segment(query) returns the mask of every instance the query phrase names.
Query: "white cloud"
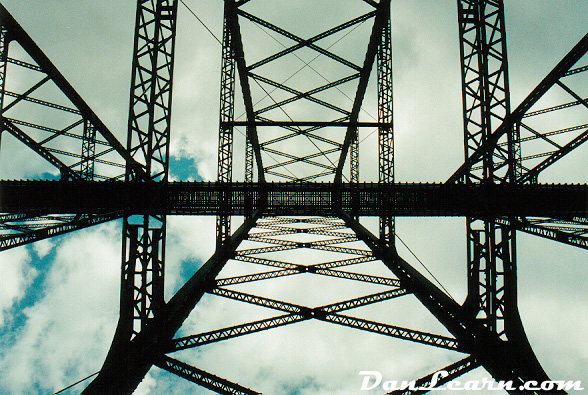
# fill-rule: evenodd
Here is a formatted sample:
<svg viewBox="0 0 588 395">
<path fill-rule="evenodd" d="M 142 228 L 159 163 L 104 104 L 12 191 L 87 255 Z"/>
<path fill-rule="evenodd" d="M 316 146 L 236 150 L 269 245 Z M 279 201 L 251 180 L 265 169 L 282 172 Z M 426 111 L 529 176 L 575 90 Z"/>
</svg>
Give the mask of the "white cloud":
<svg viewBox="0 0 588 395">
<path fill-rule="evenodd" d="M 65 238 L 57 248 L 55 258 L 48 272 L 37 302 L 23 311 L 26 320 L 22 327 L 16 329 L 19 333 L 14 343 L 1 352 L 0 368 L 3 372 L 0 387 L 13 394 L 37 394 L 39 389 L 56 391 L 98 370 L 105 355 L 114 332 L 117 314 L 117 306 L 120 272 L 120 244 L 116 224 L 107 224 L 96 228 L 85 230 Z"/>
<path fill-rule="evenodd" d="M 152 393 L 152 390 L 156 388 L 157 384 L 157 383 L 156 379 L 152 377 L 150 373 L 148 373 L 140 384 L 137 388 L 133 393 L 133 395 L 148 395 Z"/>
<path fill-rule="evenodd" d="M 29 291 L 40 297 L 36 303 L 23 312 L 28 320 L 19 330 L 16 342 L 0 351 L 0 386 L 15 394 L 37 393 L 36 384 L 55 391 L 99 369 L 111 341 L 117 317 L 120 268 L 120 228 L 112 224 L 68 236 L 56 247 L 51 240 L 35 245 L 34 250 L 42 259 L 55 249 L 56 255 L 41 290 L 27 290 L 36 274 L 25 248 L 2 252 L 3 268 L 0 291 L 1 322 L 11 322 L 5 315 Z M 305 394 L 349 394 L 343 388 L 361 384 L 358 369 L 382 370 L 392 378 L 412 379 L 453 362 L 442 352 L 434 357 L 428 348 L 316 322 L 311 322 L 206 347 L 191 357 L 199 367 L 256 389 L 268 388 L 267 393 L 298 389 Z M 443 180 L 463 159 L 462 149 L 455 7 L 436 0 L 394 2 L 395 97 L 397 180 Z M 134 3 L 69 1 L 43 3 L 31 0 L 4 0 L 5 4 L 82 94 L 124 143 L 125 137 Z M 550 279 L 563 271 L 553 269 L 553 263 L 570 254 L 567 250 L 550 261 L 522 258 L 531 250 L 542 256 L 551 246 L 540 243 L 531 247 L 520 244 L 521 278 L 531 278 L 521 285 L 521 310 L 531 339 L 547 369 L 559 377 L 587 372 L 582 319 L 585 305 L 584 268 L 562 277 L 560 287 L 550 287 Z M 196 160 L 200 177 L 213 181 L 216 173 L 220 47 L 181 5 L 177 53 L 172 154 Z M 573 44 L 578 31 L 585 33 L 584 4 L 571 0 L 558 2 L 538 0 L 531 6 L 525 2 L 507 2 L 513 95 L 521 99 Z M 464 295 L 465 238 L 463 220 L 400 220 L 399 234 L 460 301 Z M 168 231 L 166 289 L 168 297 L 180 284 L 180 277 L 194 271 L 214 250 L 214 217 L 197 218 L 169 218 Z M 189 319 L 186 330 L 220 327 L 229 315 L 234 322 L 253 320 L 256 312 L 236 307 L 236 311 L 207 297 Z M 136 394 L 185 393 L 193 388 L 196 393 L 210 393 L 153 368 Z M 264 289 L 268 294 L 312 300 L 313 281 L 300 283 L 284 281 Z M 220 37 L 222 6 L 187 2 Z M 22 168 L 10 164 L 9 177 L 20 178 L 36 171 L 40 167 L 27 156 L 21 156 Z M 391 322 L 409 320 L 410 305 L 384 311 L 373 311 L 374 316 L 389 316 Z M 375 161 L 365 168 L 364 161 L 375 154 L 375 138 L 369 139 L 360 174 L 375 175 Z M 242 177 L 242 142 L 235 154 L 235 179 Z M 3 151 L 23 152 L 23 146 L 3 137 Z M 347 283 L 326 282 L 323 291 L 342 291 Z M 546 328 L 544 315 L 558 317 Z M 259 368 L 252 368 L 251 358 L 260 357 Z M 409 323 L 429 325 L 418 317 Z M 406 250 L 403 256 L 418 267 Z M 535 34 L 538 29 L 549 29 L 549 33 Z M 469 377 L 484 376 L 478 370 Z M 555 17 L 562 18 L 562 23 L 552 23 Z"/>
<path fill-rule="evenodd" d="M 55 242 L 53 240 L 49 239 L 45 239 L 45 240 L 38 241 L 33 244 L 32 243 L 32 247 L 35 252 L 40 259 L 44 258 L 48 254 L 52 251 L 55 246 Z"/>
<path fill-rule="evenodd" d="M 166 241 L 167 245 L 166 250 L 166 294 L 168 299 L 182 285 L 181 280 L 185 281 L 187 276 L 191 276 L 214 252 L 216 244 L 215 229 L 215 217 L 211 216 L 193 217 L 170 216 L 167 220 L 168 221 Z"/>
<path fill-rule="evenodd" d="M 2 253 L 2 275 L 0 278 L 0 328 L 10 321 L 10 310 L 12 306 L 23 298 L 28 288 L 38 273 L 34 268 L 30 266 L 31 259 L 26 249 L 21 248 L 6 251 Z"/>
</svg>

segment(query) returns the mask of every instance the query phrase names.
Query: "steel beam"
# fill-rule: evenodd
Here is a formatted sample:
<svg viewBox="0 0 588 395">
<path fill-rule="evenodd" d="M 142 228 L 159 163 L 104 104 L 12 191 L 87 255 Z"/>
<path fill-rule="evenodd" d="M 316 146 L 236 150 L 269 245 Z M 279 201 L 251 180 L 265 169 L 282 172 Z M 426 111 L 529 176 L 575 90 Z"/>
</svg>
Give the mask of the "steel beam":
<svg viewBox="0 0 588 395">
<path fill-rule="evenodd" d="M 6 131 L 16 138 L 60 171 L 62 179 L 66 180 L 71 179 L 79 179 L 80 175 L 65 164 L 48 149 L 31 138 L 19 128 L 6 118 L 2 117 L 0 127 L 4 131 Z"/>
<path fill-rule="evenodd" d="M 156 315 L 150 323 L 131 340 L 124 336 L 124 332 L 117 332 L 100 373 L 81 394 L 85 395 L 122 394 L 131 394 L 141 381 L 152 365 L 163 357 L 161 346 L 170 341 L 198 302 L 207 291 L 228 260 L 233 256 L 236 249 L 259 218 L 259 213 L 255 213 L 252 217 L 244 222 L 231 237 L 228 243 L 221 249 L 216 251 L 213 255 L 178 291 L 169 301 L 162 306 L 160 314 Z M 128 324 L 119 322 L 119 326 Z"/>
<path fill-rule="evenodd" d="M 516 389 L 530 380 L 538 382 L 550 381 L 548 376 L 541 367 L 526 340 L 518 338 L 514 341 L 504 341 L 497 332 L 480 321 L 471 316 L 465 306 L 461 306 L 427 279 L 404 260 L 394 251 L 384 245 L 357 221 L 341 211 L 341 216 L 349 227 L 355 231 L 359 238 L 367 244 L 377 258 L 381 260 L 418 299 L 457 340 L 461 349 L 475 358 L 492 375 L 495 380 L 512 381 Z M 545 394 L 549 391 L 536 390 L 528 394 Z M 516 322 L 510 321 L 511 325 L 522 325 L 520 321 Z"/>
<path fill-rule="evenodd" d="M 232 41 L 232 36 L 229 30 L 227 19 L 227 5 L 225 5 L 225 15 L 223 27 L 222 57 L 220 91 L 220 119 L 217 170 L 217 181 L 221 183 L 232 183 L 233 153 L 233 140 L 234 128 L 232 124 L 235 118 L 235 63 Z M 230 196 L 230 192 L 228 191 L 220 197 L 224 209 L 216 216 L 216 244 L 217 248 L 221 248 L 230 235 L 231 219 L 229 214 Z M 252 163 L 253 158 L 251 155 L 248 173 L 252 175 L 253 168 Z M 249 137 L 247 137 L 248 146 L 251 146 Z"/>
<path fill-rule="evenodd" d="M 198 369 L 180 361 L 178 361 L 167 356 L 165 356 L 155 362 L 155 365 L 161 368 L 208 389 L 219 394 L 228 395 L 262 395 L 260 393 L 206 372 L 200 369 Z"/>
<path fill-rule="evenodd" d="M 414 381 L 414 385 L 407 385 L 408 388 L 396 390 L 387 394 L 388 395 L 411 395 L 424 394 L 430 392 L 430 390 L 421 388 L 438 388 L 443 385 L 480 366 L 478 362 L 471 356 L 469 356 L 436 372 Z M 448 375 L 444 376 L 438 375 L 437 373 L 442 371 Z"/>
<path fill-rule="evenodd" d="M 78 113 L 88 122 L 92 124 L 98 134 L 100 134 L 108 143 L 128 164 L 140 177 L 145 176 L 140 167 L 129 154 L 118 140 L 91 109 L 55 66 L 20 25 L 4 7 L 0 3 L 0 18 L 2 26 L 3 38 L 2 46 L 4 62 L 0 64 L 3 69 L 9 61 L 22 66 L 31 68 L 44 74 L 67 98 L 73 105 Z M 8 50 L 9 46 L 12 41 L 17 42 L 26 52 L 35 63 L 35 65 L 31 65 L 17 60 L 8 59 Z M 2 79 L 1 83 L 4 84 L 6 79 L 5 73 L 2 73 Z M 6 93 L 3 84 L 2 89 L 2 96 L 5 97 Z M 20 95 L 21 99 L 28 100 L 24 95 Z M 35 99 L 37 103 L 44 104 L 40 101 Z M 57 108 L 62 106 L 53 106 Z M 4 100 L 3 104 L 7 104 Z"/>
<path fill-rule="evenodd" d="M 588 216 L 588 185 L 527 184 L 523 185 L 435 184 L 390 184 L 374 183 L 344 184 L 322 183 L 213 183 L 195 182 L 126 184 L 122 182 L 91 182 L 79 180 L 66 182 L 60 181 L 0 181 L 0 213 L 34 213 L 40 211 L 53 214 L 95 214 L 125 210 L 130 215 L 142 215 L 149 213 L 156 215 L 216 215 L 226 208 L 221 197 L 230 192 L 229 215 L 245 215 L 252 209 L 263 208 L 265 215 L 295 215 L 316 214 L 333 215 L 340 208 L 353 215 L 368 216 L 392 215 L 399 216 L 466 216 L 484 219 L 510 216 L 558 218 L 562 220 Z"/>
<path fill-rule="evenodd" d="M 498 180 L 511 179 L 516 165 L 510 151 L 515 150 L 514 146 L 516 138 L 512 133 L 514 129 L 504 130 L 509 143 L 506 148 L 499 144 L 487 145 L 492 133 L 505 119 L 510 113 L 510 102 L 504 9 L 503 0 L 457 0 L 460 38 L 460 53 L 461 57 L 465 155 L 466 162 L 480 146 L 486 144 L 485 149 L 481 156 L 483 165 L 477 171 L 472 167 L 468 168 L 466 182 L 494 182 Z M 497 165 L 497 161 L 508 161 L 507 167 Z M 502 169 L 502 173 L 496 173 L 495 169 Z"/>
<path fill-rule="evenodd" d="M 466 160 L 490 139 L 493 132 L 510 114 L 510 99 L 506 42 L 506 32 L 503 1 L 458 0 L 458 19 L 459 23 L 464 131 L 464 150 Z M 514 329 L 506 321 L 516 319 L 516 264 L 515 231 L 510 227 L 501 225 L 489 220 L 481 220 L 469 217 L 467 221 L 468 296 L 466 300 L 466 310 L 490 330 L 496 333 L 504 339 L 519 336 L 523 328 L 516 328 L 514 333 L 506 333 L 507 328 Z M 520 170 L 520 147 L 516 127 L 505 132 L 506 142 L 486 146 L 480 166 L 469 168 L 465 177 L 465 183 L 490 184 L 504 182 L 514 182 Z"/>
<path fill-rule="evenodd" d="M 127 151 L 132 158 L 127 161 L 125 181 L 129 184 L 165 185 L 168 179 L 171 112 L 176 24 L 178 0 L 139 0 L 137 4 L 128 126 Z M 111 348 L 101 371 L 94 381 L 86 388 L 85 393 L 129 393 L 133 391 L 154 361 L 145 354 L 152 352 L 139 345 L 142 339 L 132 342 L 158 317 L 164 313 L 164 281 L 166 216 L 145 211 L 139 218 L 131 217 L 128 211 L 123 221 L 120 312 L 118 324 Z M 142 172 L 137 173 L 133 163 L 139 163 Z"/>
<path fill-rule="evenodd" d="M 241 4 L 236 4 L 234 0 L 227 0 L 225 3 L 225 21 L 230 37 L 230 45 L 238 73 L 241 86 L 247 119 L 250 123 L 255 119 L 255 115 L 250 86 L 249 81 L 249 70 L 246 64 L 238 16 L 239 12 L 238 8 Z M 247 137 L 253 149 L 258 172 L 258 182 L 265 182 L 264 170 L 258 136 L 257 129 L 254 125 L 247 128 Z"/>
<path fill-rule="evenodd" d="M 379 153 L 379 183 L 394 184 L 394 144 L 393 121 L 393 86 L 392 63 L 392 36 L 391 17 L 389 12 L 387 19 L 384 24 L 378 49 L 377 58 L 378 102 L 378 123 L 383 124 L 378 127 Z M 392 248 L 395 243 L 395 221 L 393 216 L 389 215 L 381 215 L 379 221 L 380 239 L 387 245 Z"/>
<path fill-rule="evenodd" d="M 237 325 L 230 327 L 190 336 L 174 339 L 171 346 L 166 352 L 174 352 L 197 347 L 221 341 L 259 332 L 300 322 L 309 319 L 303 315 L 293 314 L 287 314 L 244 324 Z"/>
<path fill-rule="evenodd" d="M 360 77 L 350 116 L 348 121 L 352 124 L 358 121 L 359 114 L 362 106 L 370 76 L 379 46 L 380 47 L 382 35 L 388 25 L 390 16 L 390 0 L 381 0 L 378 5 L 372 31 L 368 45 L 363 65 L 360 72 Z M 335 174 L 335 182 L 338 183 L 342 182 L 343 173 L 343 169 L 345 162 L 353 141 L 357 139 L 357 127 L 349 126 L 346 132 L 345 139 L 343 143 Z"/>
<path fill-rule="evenodd" d="M 40 213 L 66 214 L 75 224 L 74 229 L 124 214 L 121 310 L 117 331 L 104 366 L 84 394 L 131 394 L 153 364 L 221 394 L 254 394 L 258 393 L 169 357 L 164 353 L 202 345 L 301 321 L 315 319 L 469 354 L 466 359 L 448 366 L 444 383 L 481 364 L 496 380 L 511 380 L 517 386 L 531 380 L 549 380 L 535 357 L 524 334 L 517 309 L 515 228 L 586 246 L 581 218 L 588 218 L 588 186 L 538 185 L 537 174 L 586 141 L 587 131 L 561 147 L 537 131 L 535 136 L 557 147 L 538 167 L 523 168 L 517 122 L 545 91 L 556 84 L 572 96 L 577 104 L 588 107 L 588 102 L 561 81 L 561 76 L 587 71 L 581 68 L 572 71 L 570 60 L 511 116 L 510 111 L 503 7 L 502 0 L 458 0 L 464 104 L 465 165 L 447 184 L 394 184 L 390 0 L 363 0 L 376 10 L 305 40 L 239 9 L 250 0 L 225 0 L 218 183 L 167 183 L 177 0 L 138 0 L 127 151 L 90 116 L 62 130 L 26 124 L 53 134 L 42 142 L 28 141 L 24 132 L 20 139 L 62 170 L 63 182 L 0 181 L 0 231 L 0 248 L 19 239 L 24 243 L 71 229 L 71 223 L 36 230 L 37 238 L 13 232 L 38 229 L 20 222 Z M 394 247 L 394 216 L 464 216 L 468 218 L 469 296 L 462 306 L 399 257 Z M 166 215 L 217 215 L 217 251 L 166 304 L 163 293 Z M 308 273 L 385 286 L 387 291 L 318 307 L 305 307 L 222 288 L 229 285 Z M 298 89 L 252 74 L 251 70 L 305 47 L 360 73 L 308 90 Z M 243 302 L 283 311 L 289 314 L 173 340 L 174 335 L 206 292 Z M 343 315 L 339 312 L 410 294 L 414 295 L 454 337 L 443 336 Z M 49 74 L 23 94 L 1 92 L 16 99 L 2 110 L 6 111 L 24 101 L 86 115 L 87 109 L 26 36 L 21 44 L 37 64 L 16 61 L 22 66 Z M 244 18 L 296 41 L 294 45 L 251 65 L 246 64 L 239 19 Z M 374 22 L 362 68 L 315 43 L 374 17 Z M 259 115 L 303 98 L 346 116 L 332 122 L 306 120 L 272 121 Z M 358 132 L 359 127 L 378 127 L 379 183 L 359 183 Z M 110 151 L 95 152 L 99 132 L 127 161 L 125 182 L 94 182 L 96 157 Z M 247 126 L 245 183 L 232 183 L 233 127 Z M 263 82 L 295 96 L 255 111 L 249 81 Z M 359 122 L 359 116 L 374 62 L 378 73 L 378 122 Z M 359 78 L 351 111 L 312 96 Z M 61 136 L 71 136 L 70 129 L 83 123 L 81 155 L 43 147 L 44 143 Z M 54 81 L 77 108 L 61 107 L 29 95 L 48 80 Z M 347 254 L 352 258 L 308 265 L 285 262 L 302 249 Z M 0 7 L 2 23 L 0 50 L 0 85 L 4 82 L 8 43 L 18 29 Z M 216 278 L 229 259 L 278 269 L 226 278 Z M 295 136 L 305 136 L 320 153 L 281 152 L 268 146 Z M 395 276 L 380 277 L 337 268 L 381 259 Z M 298 162 L 318 167 L 322 173 L 298 177 L 275 171 Z M 241 84 L 247 121 L 235 121 L 235 71 Z M 259 144 L 257 131 L 260 126 L 282 127 L 290 133 Z M 553 217 L 575 224 L 568 227 L 525 223 L 523 217 Z M 315 134 L 321 127 L 345 127 L 344 143 Z M 356 220 L 360 216 L 380 217 L 379 238 L 370 233 Z M 245 223 L 230 237 L 230 215 L 245 215 Z M 260 152 L 287 158 L 264 169 Z M 77 157 L 81 161 L 69 167 L 58 160 L 55 153 Z M 266 184 L 265 175 L 276 175 L 296 182 L 279 184 Z M 337 216 L 342 218 L 275 218 L 284 214 Z M 350 158 L 351 183 L 341 182 L 347 154 Z M 334 172 L 334 182 L 322 184 L 305 182 Z M 236 249 L 243 240 L 262 245 L 246 249 Z M 3 118 L 14 134 L 19 121 Z M 295 241 L 298 233 L 312 235 L 311 241 Z M 337 165 L 326 155 L 342 151 Z M 288 252 L 283 260 L 271 260 L 278 252 Z M 257 183 L 253 182 L 254 158 L 257 162 Z M 321 150 L 318 140 L 335 148 Z M 431 384 L 431 374 L 417 382 Z M 323 155 L 331 165 L 314 159 Z M 587 48 L 579 46 L 573 58 Z M 254 227 L 267 230 L 250 234 Z M 360 240 L 369 247 L 356 247 Z M 79 174 L 70 169 L 80 165 Z"/>
<path fill-rule="evenodd" d="M 81 169 L 80 173 L 82 178 L 86 180 L 94 180 L 94 162 L 95 158 L 96 138 L 96 128 L 89 121 L 85 121 L 83 126 L 84 126 L 82 142 L 82 148 Z"/>
<path fill-rule="evenodd" d="M 566 244 L 584 249 L 588 249 L 588 229 L 585 223 L 578 223 L 573 220 L 559 220 L 548 218 L 517 218 L 511 219 L 502 217 L 497 219 L 497 222 L 507 225 L 512 225 L 516 230 L 537 236 L 554 241 Z"/>
<path fill-rule="evenodd" d="M 52 225 L 38 229 L 30 229 L 24 232 L 3 234 L 0 235 L 0 251 L 6 250 L 12 248 L 21 246 L 56 236 L 69 233 L 92 226 L 103 223 L 122 218 L 123 211 L 112 212 L 112 213 L 89 215 L 84 215 L 77 217 L 71 221 L 67 221 L 64 223 Z M 0 229 L 4 228 L 6 224 L 1 224 Z"/>
<path fill-rule="evenodd" d="M 485 154 L 491 146 L 496 145 L 503 136 L 514 128 L 516 124 L 521 122 L 530 109 L 535 104 L 562 78 L 567 75 L 571 75 L 570 72 L 577 63 L 588 51 L 588 33 L 580 40 L 532 91 L 511 114 L 506 117 L 504 121 L 491 135 L 487 140 L 467 157 L 464 163 L 446 182 L 451 183 L 460 182 L 464 180 L 469 170 L 479 164 Z M 579 71 L 586 71 L 585 68 Z M 523 173 L 521 177 L 525 177 Z"/>
<path fill-rule="evenodd" d="M 330 58 L 343 65 L 357 71 L 361 71 L 360 67 L 314 44 L 315 42 L 325 38 L 355 25 L 363 22 L 373 17 L 375 12 L 371 12 L 337 26 L 322 33 L 308 39 L 303 39 L 262 19 L 243 11 L 239 11 L 239 15 L 243 16 L 251 21 L 278 33 L 298 43 L 297 44 L 267 58 L 249 66 L 247 70 L 252 70 L 270 62 L 274 61 L 285 55 L 305 47 L 312 49 L 320 54 Z"/>
<path fill-rule="evenodd" d="M 131 96 L 128 125 L 127 150 L 136 162 L 140 163 L 144 173 L 148 175 L 147 181 L 138 176 L 129 162 L 126 169 L 125 182 L 136 183 L 157 181 L 163 186 L 168 180 L 171 110 L 175 44 L 175 36 L 178 0 L 139 0 L 137 6 L 131 82 Z M 123 256 L 121 280 L 121 305 L 119 325 L 116 336 L 130 339 L 137 335 L 158 312 L 163 303 L 165 256 L 166 216 L 146 211 L 137 218 L 132 218 L 128 211 L 123 221 Z"/>
</svg>

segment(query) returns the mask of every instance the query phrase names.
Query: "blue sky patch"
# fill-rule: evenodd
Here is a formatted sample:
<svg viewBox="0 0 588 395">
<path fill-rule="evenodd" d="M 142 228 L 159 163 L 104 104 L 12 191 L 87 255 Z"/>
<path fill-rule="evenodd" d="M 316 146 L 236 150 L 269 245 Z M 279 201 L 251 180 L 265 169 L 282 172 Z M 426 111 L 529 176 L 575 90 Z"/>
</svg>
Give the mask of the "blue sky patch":
<svg viewBox="0 0 588 395">
<path fill-rule="evenodd" d="M 180 181 L 202 181 L 202 178 L 198 175 L 197 164 L 194 158 L 179 157 L 171 156 L 169 163 L 169 170 L 171 178 Z"/>
</svg>

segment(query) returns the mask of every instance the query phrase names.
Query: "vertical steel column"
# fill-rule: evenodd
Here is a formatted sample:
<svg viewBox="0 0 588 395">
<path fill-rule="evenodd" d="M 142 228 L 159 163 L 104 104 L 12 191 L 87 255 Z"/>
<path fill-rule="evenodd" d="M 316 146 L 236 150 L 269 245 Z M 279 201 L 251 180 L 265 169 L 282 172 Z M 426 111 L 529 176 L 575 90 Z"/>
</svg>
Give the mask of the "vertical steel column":
<svg viewBox="0 0 588 395">
<path fill-rule="evenodd" d="M 138 4 L 131 86 L 131 100 L 129 120 L 128 149 L 133 158 L 143 165 L 150 179 L 154 181 L 167 181 L 168 172 L 169 132 L 171 116 L 171 105 L 177 4 L 177 0 L 139 0 Z M 137 177 L 129 170 L 128 179 L 133 180 Z"/>
<path fill-rule="evenodd" d="M 123 260 L 124 264 L 123 271 L 123 287 L 121 291 L 121 317 L 127 329 L 134 336 L 142 330 L 151 318 L 155 316 L 164 303 L 163 285 L 164 281 L 164 239 L 163 239 L 165 228 L 150 228 L 148 223 L 137 225 L 126 223 L 124 227 L 124 236 L 126 240 Z"/>
<path fill-rule="evenodd" d="M 506 37 L 504 21 L 504 8 L 502 0 L 458 0 L 458 11 L 462 73 L 463 95 L 465 157 L 468 158 L 474 151 L 488 140 L 490 135 L 503 121 L 510 112 L 510 104 L 508 78 L 508 66 L 506 52 Z M 512 167 L 511 161 L 514 156 L 509 152 L 510 144 L 507 148 L 497 143 L 484 153 L 483 166 L 478 169 L 470 169 L 466 182 L 502 182 L 506 180 Z"/>
<path fill-rule="evenodd" d="M 378 121 L 380 125 L 378 129 L 379 143 L 379 183 L 394 183 L 394 151 L 393 128 L 393 86 L 392 63 L 392 45 L 391 22 L 390 10 L 387 9 L 388 14 L 383 29 L 377 55 L 378 103 Z M 380 239 L 387 247 L 393 247 L 395 239 L 395 223 L 394 216 L 388 215 L 384 216 L 380 216 Z"/>
<path fill-rule="evenodd" d="M 355 139 L 351 142 L 350 153 L 350 183 L 359 183 L 359 134 L 357 131 Z"/>
<path fill-rule="evenodd" d="M 227 20 L 228 5 L 225 5 L 223 32 L 222 54 L 220 99 L 220 117 L 219 140 L 218 169 L 217 173 L 218 181 L 222 183 L 230 183 L 232 179 L 233 146 L 234 118 L 235 86 L 235 63 L 232 46 L 232 39 Z M 229 202 L 230 197 L 225 193 L 223 193 L 222 200 L 226 209 L 224 213 L 217 215 L 216 224 L 217 248 L 224 245 L 230 235 L 231 220 L 228 214 Z"/>
<path fill-rule="evenodd" d="M 355 136 L 350 145 L 350 182 L 357 184 L 359 181 L 359 132 L 360 131 L 356 130 Z M 354 207 L 357 207 L 357 200 L 355 197 L 356 203 L 353 204 Z M 354 218 L 359 219 L 359 217 L 357 216 Z M 354 195 L 357 196 L 357 193 Z"/>
<path fill-rule="evenodd" d="M 8 52 L 10 40 L 8 30 L 4 24 L 2 19 L 2 15 L 0 15 L 0 110 L 3 110 L 4 106 L 4 97 L 6 77 L 6 72 L 8 60 Z M 2 118 L 2 111 L 0 111 L 0 150 L 1 148 L 2 136 L 4 129 L 4 124 Z"/>
<path fill-rule="evenodd" d="M 487 142 L 491 134 L 504 120 L 510 112 L 510 105 L 503 0 L 458 0 L 458 11 L 462 73 L 465 155 L 466 159 L 479 147 Z M 479 220 L 467 218 L 468 242 L 468 295 L 466 306 L 470 312 L 490 329 L 504 338 L 508 337 L 505 328 L 507 317 L 516 315 L 516 286 L 511 279 L 516 277 L 515 233 L 510 227 L 497 224 L 491 220 Z M 478 169 L 470 168 L 465 183 L 493 183 L 508 182 L 514 179 L 517 138 L 513 131 L 507 135 L 507 145 L 497 143 L 484 152 L 483 165 Z"/>
<path fill-rule="evenodd" d="M 253 146 L 249 138 L 249 132 L 246 133 L 245 152 L 245 183 L 252 183 L 254 175 L 253 176 L 254 164 L 254 151 Z M 245 208 L 245 218 L 251 218 L 254 209 L 253 205 L 254 201 L 252 194 L 248 192 L 245 197 L 246 201 Z"/>
<path fill-rule="evenodd" d="M 359 133 L 357 130 L 355 137 L 351 143 L 350 150 L 350 183 L 359 183 Z"/>
<path fill-rule="evenodd" d="M 165 186 L 168 179 L 169 150 L 174 53 L 178 0 L 139 0 L 137 4 L 134 49 L 132 68 L 127 150 L 130 155 L 144 170 L 144 175 L 137 172 L 127 160 L 125 181 L 129 184 L 154 183 Z M 141 215 L 126 216 L 123 221 L 121 287 L 119 321 L 110 350 L 99 374 L 82 393 L 87 394 L 131 394 L 152 365 L 145 358 L 145 351 L 133 341 L 143 334 L 148 323 L 153 322 L 165 305 L 164 294 L 164 280 L 166 217 L 145 212 Z"/>
<path fill-rule="evenodd" d="M 82 139 L 82 144 L 81 167 L 80 174 L 82 179 L 87 180 L 93 180 L 94 176 L 94 160 L 96 140 L 96 129 L 92 123 L 88 120 L 84 120 L 84 127 Z"/>
<path fill-rule="evenodd" d="M 252 183 L 253 181 L 253 170 L 254 154 L 253 147 L 250 140 L 248 136 L 246 138 L 245 167 L 245 182 Z"/>
<path fill-rule="evenodd" d="M 175 36 L 178 4 L 176 0 L 161 0 L 153 1 L 139 0 L 137 8 L 129 119 L 128 150 L 132 157 L 141 164 L 148 176 L 147 180 L 139 179 L 131 168 L 127 166 L 126 180 L 132 182 L 168 182 L 168 165 Z M 147 322 L 155 315 L 164 302 L 163 288 L 164 276 L 165 236 L 166 217 L 146 214 L 141 216 L 125 217 L 123 224 L 123 258 L 121 300 L 121 326 L 127 329 L 126 338 L 131 338 L 142 330 Z"/>
</svg>

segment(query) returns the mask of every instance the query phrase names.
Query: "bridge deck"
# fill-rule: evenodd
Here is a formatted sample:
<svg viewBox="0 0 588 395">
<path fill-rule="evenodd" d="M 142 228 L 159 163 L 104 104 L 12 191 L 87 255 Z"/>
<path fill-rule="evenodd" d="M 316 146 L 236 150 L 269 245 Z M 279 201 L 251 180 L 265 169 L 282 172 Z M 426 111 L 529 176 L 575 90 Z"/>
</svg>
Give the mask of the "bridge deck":
<svg viewBox="0 0 588 395">
<path fill-rule="evenodd" d="M 468 216 L 480 218 L 488 218 L 500 216 L 538 216 L 564 219 L 588 214 L 588 185 L 546 184 L 522 185 L 452 185 L 432 183 L 381 184 L 375 183 L 344 184 L 322 183 L 232 183 L 228 184 L 200 182 L 152 183 L 140 183 L 72 181 L 0 181 L 0 213 L 21 213 L 34 212 L 84 214 L 125 210 L 128 214 L 213 215 L 224 213 L 231 215 L 245 215 L 265 204 L 265 215 L 331 215 L 342 209 L 351 215 L 368 216 L 392 215 L 399 216 Z"/>
</svg>

